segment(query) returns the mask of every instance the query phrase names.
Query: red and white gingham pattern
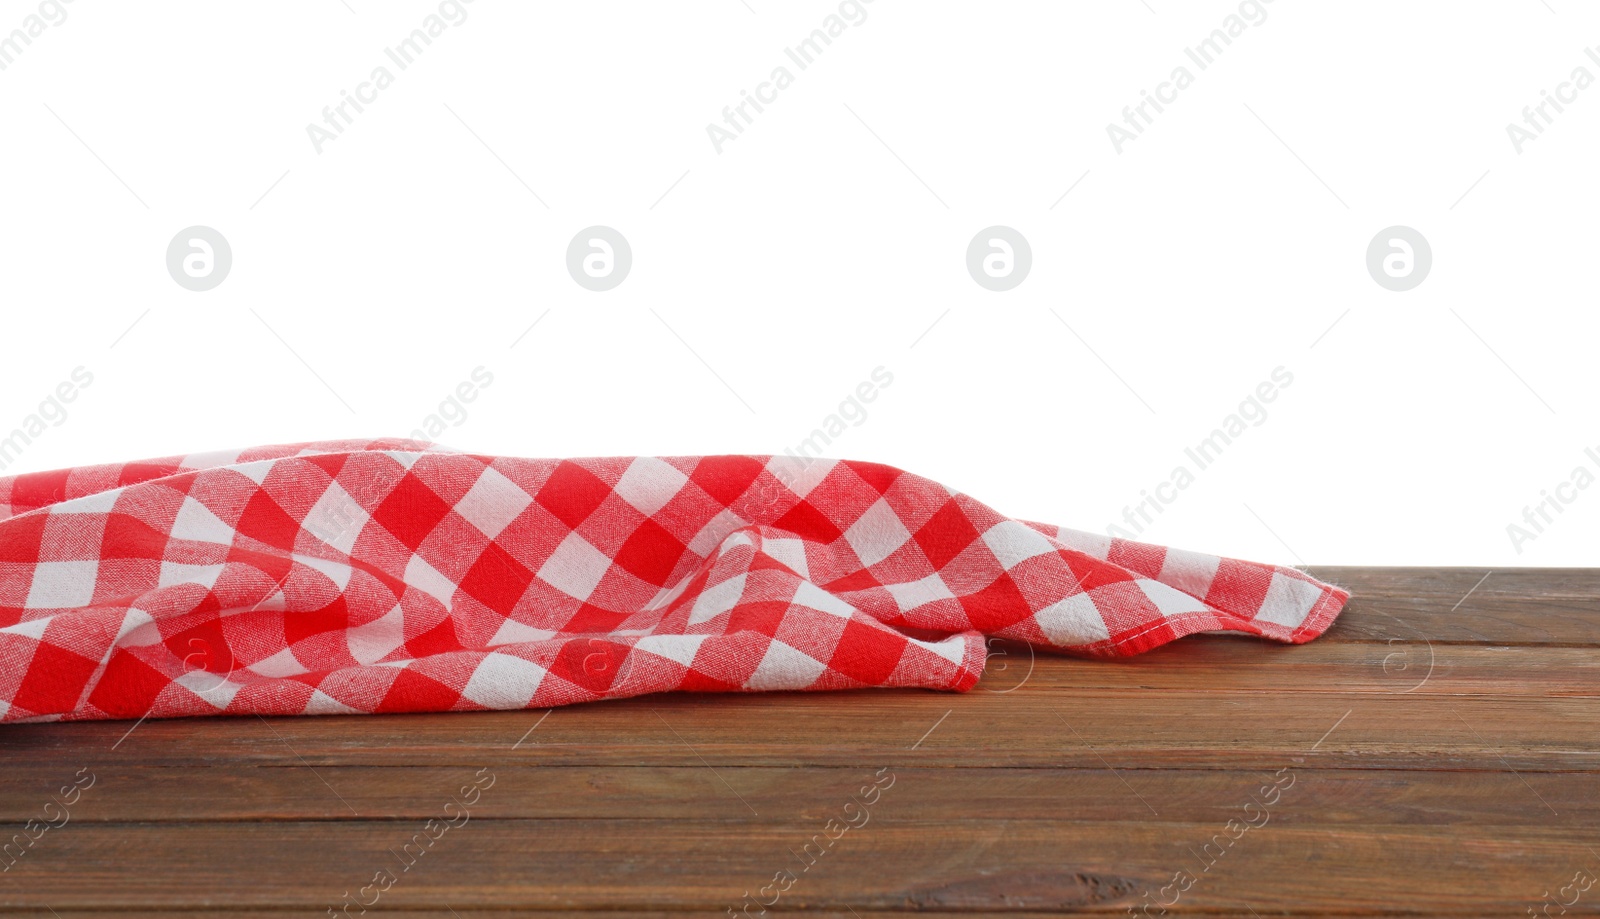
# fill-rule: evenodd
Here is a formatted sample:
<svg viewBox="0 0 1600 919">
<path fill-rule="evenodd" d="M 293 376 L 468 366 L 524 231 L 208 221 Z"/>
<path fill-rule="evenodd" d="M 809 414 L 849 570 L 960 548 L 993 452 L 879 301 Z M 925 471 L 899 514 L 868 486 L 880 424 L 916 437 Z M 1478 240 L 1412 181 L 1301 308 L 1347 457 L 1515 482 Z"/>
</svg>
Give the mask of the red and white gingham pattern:
<svg viewBox="0 0 1600 919">
<path fill-rule="evenodd" d="M 1327 629 L 1349 595 L 1294 569 L 1214 557 L 1015 520 L 926 479 L 873 463 L 746 456 L 542 460 L 469 455 L 407 440 L 299 444 L 0 478 L 0 721 L 534 708 L 665 691 L 817 690 L 886 685 L 968 690 L 983 672 L 987 635 L 1103 658 L 1136 654 L 1190 633 L 1220 629 L 1303 643 Z"/>
</svg>

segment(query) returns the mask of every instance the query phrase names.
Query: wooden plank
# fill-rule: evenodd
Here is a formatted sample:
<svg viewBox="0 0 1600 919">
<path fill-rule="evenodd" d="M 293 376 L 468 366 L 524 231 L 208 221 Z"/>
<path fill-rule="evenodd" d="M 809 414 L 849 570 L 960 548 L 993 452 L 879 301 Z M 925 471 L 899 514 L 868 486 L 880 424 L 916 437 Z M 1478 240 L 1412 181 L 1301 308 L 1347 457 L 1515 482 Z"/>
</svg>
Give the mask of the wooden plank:
<svg viewBox="0 0 1600 919">
<path fill-rule="evenodd" d="M 1392 694 L 1320 692 L 1219 694 L 1205 687 L 1182 690 L 1110 690 L 1057 687 L 1038 677 L 1020 692 L 957 695 L 913 690 L 869 690 L 840 693 L 672 694 L 535 712 L 152 720 L 130 731 L 130 722 L 11 726 L 6 731 L 0 766 L 49 765 L 64 775 L 110 752 L 129 764 L 428 765 L 568 764 L 573 765 L 850 765 L 869 762 L 903 765 L 1038 766 L 1152 765 L 1227 768 L 1240 762 L 1294 756 L 1319 767 L 1534 769 L 1592 769 L 1599 761 L 1600 699 L 1588 697 Z M 1314 752 L 1311 747 L 1338 722 L 1338 732 Z M 1041 666 L 1070 666 L 1074 661 L 1041 661 Z"/>
<path fill-rule="evenodd" d="M 1593 647 L 1600 643 L 1600 634 L 1595 625 L 1596 600 L 1479 599 L 1474 595 L 1452 612 L 1452 602 L 1408 598 L 1354 597 L 1346 610 L 1318 641 L 1386 641 L 1397 638 L 1410 642 L 1426 638 L 1436 644 L 1454 643 L 1505 646 L 1553 645 L 1562 646 Z"/>
<path fill-rule="evenodd" d="M 406 919 L 514 919 L 530 914 L 524 909 L 475 909 L 460 905 L 442 909 L 392 910 L 385 914 L 373 910 L 372 915 L 402 916 Z M 535 913 L 541 919 L 685 919 L 686 913 L 681 910 L 634 909 L 618 910 L 559 909 Z M 63 909 L 12 912 L 0 906 L 0 915 L 35 915 L 41 919 L 152 919 L 151 912 L 142 910 L 85 910 Z M 165 912 L 188 919 L 284 919 L 305 914 L 272 909 L 218 910 L 202 909 Z M 809 919 L 868 919 L 889 914 L 865 906 L 840 909 L 817 908 L 798 913 Z M 974 919 L 985 914 L 971 911 L 928 911 L 919 909 L 913 914 L 920 919 Z M 1060 911 L 1005 911 L 1006 919 L 1060 919 Z M 311 919 L 324 919 L 326 912 L 315 914 Z M 716 917 L 726 917 L 726 912 L 712 911 Z M 769 915 L 783 915 L 776 910 L 770 910 Z M 896 909 L 892 915 L 908 915 Z M 352 919 L 360 914 L 351 909 Z M 1348 917 L 1328 917 L 1328 919 L 1348 919 Z M 752 911 L 752 917 L 759 917 L 759 913 Z"/>
<path fill-rule="evenodd" d="M 1425 636 L 1435 644 L 1459 642 L 1505 645 L 1557 644 L 1591 647 L 1600 643 L 1600 569 L 1337 568 L 1316 566 L 1308 569 L 1313 575 L 1352 590 L 1353 600 L 1320 641 L 1386 641 L 1392 638 L 1414 641 Z"/>
<path fill-rule="evenodd" d="M 1471 589 L 1472 596 L 1493 599 L 1519 598 L 1536 600 L 1595 599 L 1600 596 L 1600 568 L 1556 568 L 1404 567 L 1325 566 L 1315 565 L 1303 569 L 1314 576 L 1351 590 L 1358 596 L 1417 599 L 1451 606 Z"/>
<path fill-rule="evenodd" d="M 1034 650 L 1023 644 L 992 644 L 988 670 L 977 691 L 1010 692 L 1015 689 L 1187 691 L 1202 686 L 1217 697 L 1243 693 L 1301 694 L 1318 693 L 1600 697 L 1600 653 L 1590 648 L 1545 645 L 1490 647 L 1396 638 L 1380 642 L 1314 642 L 1303 645 L 1287 645 L 1246 636 L 1201 635 L 1182 640 L 1124 661 L 1083 661 Z"/>
<path fill-rule="evenodd" d="M 68 807 L 68 826 L 110 822 L 179 823 L 263 820 L 426 819 L 438 814 L 442 794 L 474 780 L 471 767 L 291 767 L 218 764 L 204 768 L 131 766 L 110 761 L 93 766 L 94 784 Z M 472 809 L 474 819 L 583 819 L 700 820 L 710 817 L 729 823 L 824 819 L 826 806 L 855 794 L 876 767 L 649 767 L 493 766 L 494 792 Z M 1239 793 L 1271 781 L 1285 761 L 1263 760 L 1227 769 L 897 767 L 892 771 L 918 793 L 897 799 L 895 815 L 909 819 L 989 819 L 1000 813 L 1052 820 L 1205 823 L 1225 819 Z M 1590 826 L 1600 825 L 1600 777 L 1593 772 L 1524 772 L 1317 769 L 1297 765 L 1296 808 L 1273 818 L 1283 825 L 1341 827 L 1378 823 L 1429 826 L 1517 827 L 1543 815 Z M 0 827 L 53 817 L 44 805 L 58 795 L 61 778 L 46 768 L 27 766 L 7 771 L 0 793 Z"/>
<path fill-rule="evenodd" d="M 180 825 L 84 824 L 45 838 L 2 877 L 0 901 L 6 908 L 143 908 L 280 907 L 323 915 L 386 869 L 398 880 L 377 898 L 385 909 L 441 908 L 457 903 L 506 908 L 694 909 L 723 914 L 787 869 L 797 877 L 778 899 L 783 908 L 902 908 L 988 911 L 1073 909 L 1122 913 L 1188 870 L 1197 880 L 1180 898 L 1190 911 L 1259 912 L 1516 913 L 1581 869 L 1598 870 L 1590 829 L 1547 822 L 1519 829 L 1378 825 L 1333 829 L 1267 824 L 1225 843 L 1226 824 L 1098 823 L 1040 820 L 1000 813 L 983 822 L 901 820 L 893 814 L 898 802 L 921 792 L 897 783 L 872 808 L 868 822 L 829 841 L 824 822 L 724 826 L 714 817 L 693 821 L 502 820 L 471 822 L 445 832 L 430 846 L 418 842 L 408 861 L 398 850 L 424 830 L 419 822 L 266 822 Z M 1277 806 L 1284 812 L 1297 808 L 1291 787 Z M 1208 842 L 1217 848 L 1210 868 L 1202 852 Z M 1235 802 L 1238 814 L 1249 800 L 1242 788 Z"/>
<path fill-rule="evenodd" d="M 524 909 L 474 909 L 463 905 L 442 909 L 392 910 L 385 914 L 373 911 L 372 915 L 402 916 L 406 919 L 514 919 L 530 914 Z M 685 919 L 686 913 L 681 910 L 613 910 L 562 909 L 536 912 L 539 919 Z M 68 909 L 11 911 L 0 906 L 0 915 L 24 915 L 47 919 L 151 919 L 153 914 L 144 910 L 82 910 Z M 209 909 L 191 910 L 165 910 L 164 915 L 177 915 L 187 919 L 285 919 L 306 914 L 273 909 L 217 910 Z M 866 919 L 887 914 L 868 907 L 843 909 L 809 909 L 799 914 L 811 919 Z M 968 911 L 932 911 L 916 910 L 917 919 L 973 919 L 984 914 Z M 1060 911 L 1006 911 L 1006 919 L 1060 919 Z M 326 912 L 314 914 L 310 919 L 324 919 Z M 727 913 L 713 911 L 715 916 L 722 917 Z M 361 915 L 352 909 L 352 919 Z M 773 909 L 770 915 L 782 915 Z M 897 910 L 893 915 L 906 915 Z"/>
<path fill-rule="evenodd" d="M 27 819 L 51 819 L 49 795 L 83 771 L 96 777 L 69 814 L 0 875 L 0 913 L 101 919 L 127 913 L 327 915 L 448 804 L 481 768 L 495 776 L 466 825 L 453 829 L 383 897 L 381 908 L 414 917 L 491 917 L 531 908 L 551 916 L 726 914 L 794 859 L 881 766 L 897 783 L 773 908 L 844 918 L 907 911 L 923 915 L 1051 915 L 1063 910 L 1124 914 L 1186 869 L 1199 878 L 1171 909 L 1224 914 L 1523 914 L 1582 870 L 1600 876 L 1600 775 L 1600 570 L 1320 569 L 1313 572 L 1357 592 L 1349 609 L 1322 640 L 1295 648 L 1234 637 L 1194 637 L 1126 662 L 1082 661 L 1002 646 L 984 683 L 967 696 L 914 691 L 709 696 L 671 695 L 537 712 L 9 726 L 0 729 L 0 845 Z M 1247 832 L 1208 870 L 1197 856 L 1282 768 L 1296 778 L 1263 825 Z"/>
<path fill-rule="evenodd" d="M 990 915 L 1002 915 L 1008 919 L 1060 919 L 1063 911 L 1026 909 L 997 912 L 930 910 L 915 908 L 879 910 L 869 906 L 841 908 L 818 907 L 786 913 L 813 919 L 869 919 L 886 916 L 914 916 L 918 919 L 975 919 Z M 514 919 L 531 913 L 517 909 L 478 909 L 457 905 L 443 909 L 395 909 L 386 914 L 373 911 L 372 916 L 390 915 L 413 919 Z M 559 909 L 532 913 L 540 919 L 684 919 L 686 913 L 681 910 L 632 909 L 626 910 Z M 0 915 L 27 915 L 48 919 L 152 919 L 150 911 L 118 910 L 25 910 L 16 912 L 0 907 Z M 272 909 L 215 910 L 202 909 L 164 912 L 188 919 L 284 919 L 304 914 Z M 1264 911 L 1256 909 L 1260 917 L 1306 915 L 1303 911 Z M 1341 912 L 1336 914 L 1318 913 L 1319 919 L 1356 919 L 1358 914 Z M 773 908 L 768 915 L 779 917 L 787 914 Z M 1452 915 L 1435 911 L 1423 915 L 1437 916 Z M 715 917 L 725 917 L 728 913 L 711 911 Z M 1479 914 L 1468 911 L 1454 915 L 1475 916 Z M 322 919 L 328 915 L 324 911 L 311 919 Z M 1169 914 L 1180 915 L 1179 908 L 1175 906 Z M 1151 916 L 1162 915 L 1152 907 Z M 1367 913 L 1359 916 L 1368 919 L 1375 914 Z M 761 915 L 752 909 L 752 919 Z M 1530 901 L 1528 907 L 1540 905 Z M 352 910 L 352 917 L 360 916 Z"/>
<path fill-rule="evenodd" d="M 559 909 L 535 913 L 541 919 L 685 919 L 685 915 L 702 915 L 678 910 L 632 909 L 626 910 Z M 476 909 L 458 905 L 445 909 L 392 910 L 387 913 L 372 912 L 373 916 L 386 915 L 401 916 L 405 919 L 514 919 L 530 914 L 524 909 Z M 0 915 L 35 915 L 41 919 L 151 919 L 150 911 L 118 910 L 85 910 L 63 909 L 13 912 L 0 907 Z M 285 919 L 305 914 L 270 909 L 220 910 L 203 909 L 165 912 L 188 919 Z M 824 908 L 808 909 L 801 913 L 807 919 L 870 919 L 875 916 L 913 914 L 895 910 L 889 913 L 864 906 L 839 909 Z M 986 914 L 969 911 L 928 911 L 919 909 L 913 913 L 919 919 L 975 919 Z M 1005 911 L 1006 919 L 1060 919 L 1060 911 Z M 315 915 L 310 919 L 326 919 L 326 911 Z M 711 911 L 714 916 L 725 917 L 727 912 Z M 770 910 L 769 915 L 782 916 L 777 910 Z M 1349 917 L 1327 917 L 1327 919 L 1349 919 Z M 351 910 L 352 919 L 360 914 Z M 752 911 L 752 917 L 759 917 L 759 913 Z"/>
</svg>

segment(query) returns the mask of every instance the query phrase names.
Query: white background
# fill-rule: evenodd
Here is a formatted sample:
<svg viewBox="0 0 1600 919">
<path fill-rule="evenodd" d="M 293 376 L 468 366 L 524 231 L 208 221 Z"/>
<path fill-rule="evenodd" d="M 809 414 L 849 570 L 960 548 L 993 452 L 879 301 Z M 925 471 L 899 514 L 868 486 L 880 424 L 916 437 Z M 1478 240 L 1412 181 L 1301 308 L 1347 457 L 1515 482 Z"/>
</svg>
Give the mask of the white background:
<svg viewBox="0 0 1600 919">
<path fill-rule="evenodd" d="M 1096 531 L 1119 519 L 1279 365 L 1295 382 L 1142 536 L 1187 548 L 1290 564 L 1594 565 L 1600 537 L 1600 488 L 1585 490 L 1543 535 L 1515 550 L 1505 528 L 1600 448 L 1595 406 L 1598 87 L 1588 89 L 1519 155 L 1505 128 L 1588 60 L 1583 47 L 1600 45 L 1600 13 L 1570 0 L 1473 4 L 1277 1 L 1203 73 L 1182 55 L 1238 8 L 1233 2 L 942 3 L 878 0 L 803 73 L 783 55 L 838 7 L 827 2 L 533 4 L 478 0 L 319 155 L 305 129 L 361 82 L 438 4 L 326 0 L 249 5 L 78 1 L 0 73 L 2 363 L 0 424 L 7 432 L 80 364 L 95 382 L 5 473 L 255 444 L 409 433 L 480 364 L 495 380 L 441 441 L 465 450 L 533 456 L 778 452 L 799 443 L 878 365 L 895 375 L 862 422 L 835 441 L 829 455 L 887 462 L 946 483 L 1012 515 Z M 633 245 L 633 273 L 611 292 L 582 290 L 564 269 L 568 240 L 595 223 L 618 228 Z M 1032 242 L 1033 272 L 1014 291 L 984 291 L 965 272 L 967 242 L 994 223 L 1015 227 Z M 208 293 L 182 290 L 165 271 L 165 248 L 180 228 L 215 226 L 233 246 L 232 274 Z M 1379 229 L 1414 226 L 1432 242 L 1434 267 L 1420 288 L 1395 294 L 1368 277 L 1364 250 Z M 1105 126 L 1184 63 L 1196 81 L 1119 156 Z M 780 64 L 796 71 L 794 83 L 719 155 L 705 129 Z M 0 2 L 0 31 L 19 27 L 37 2 Z"/>
</svg>

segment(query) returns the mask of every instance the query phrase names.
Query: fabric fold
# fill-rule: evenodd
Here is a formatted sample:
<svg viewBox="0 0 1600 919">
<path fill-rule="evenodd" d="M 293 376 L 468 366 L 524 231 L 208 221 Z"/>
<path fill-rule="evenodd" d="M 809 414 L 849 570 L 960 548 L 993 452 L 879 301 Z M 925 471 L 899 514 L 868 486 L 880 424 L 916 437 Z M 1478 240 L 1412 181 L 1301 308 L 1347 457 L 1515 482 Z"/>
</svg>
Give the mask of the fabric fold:
<svg viewBox="0 0 1600 919">
<path fill-rule="evenodd" d="M 279 715 L 537 708 L 668 691 L 824 690 L 875 686 L 969 690 L 982 674 L 989 637 L 1090 657 L 1127 657 L 1197 632 L 1234 632 L 1299 644 L 1325 632 L 1349 594 L 1293 568 L 1223 558 L 1014 519 L 927 479 L 874 463 L 761 456 L 536 459 L 475 455 L 407 439 L 304 443 L 0 477 L 0 722 L 245 714 Z"/>
</svg>

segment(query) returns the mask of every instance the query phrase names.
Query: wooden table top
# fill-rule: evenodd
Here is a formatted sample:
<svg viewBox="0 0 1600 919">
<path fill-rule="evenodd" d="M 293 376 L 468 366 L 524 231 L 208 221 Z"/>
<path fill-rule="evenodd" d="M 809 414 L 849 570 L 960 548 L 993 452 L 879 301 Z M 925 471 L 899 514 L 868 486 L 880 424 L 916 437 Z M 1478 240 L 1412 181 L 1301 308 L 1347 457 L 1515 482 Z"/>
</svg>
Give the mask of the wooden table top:
<svg viewBox="0 0 1600 919">
<path fill-rule="evenodd" d="M 210 719 L 0 726 L 0 914 L 250 916 L 395 914 L 400 917 L 718 915 L 789 911 L 843 919 L 912 911 L 927 916 L 1207 913 L 1226 915 L 1550 914 L 1600 911 L 1600 570 L 1314 568 L 1312 574 L 1354 590 L 1355 598 L 1326 636 L 1300 647 L 1229 636 L 1193 636 L 1126 662 L 1087 661 L 998 647 L 983 682 L 967 695 L 908 690 L 732 695 L 675 694 L 541 711 L 472 714 Z"/>
</svg>

